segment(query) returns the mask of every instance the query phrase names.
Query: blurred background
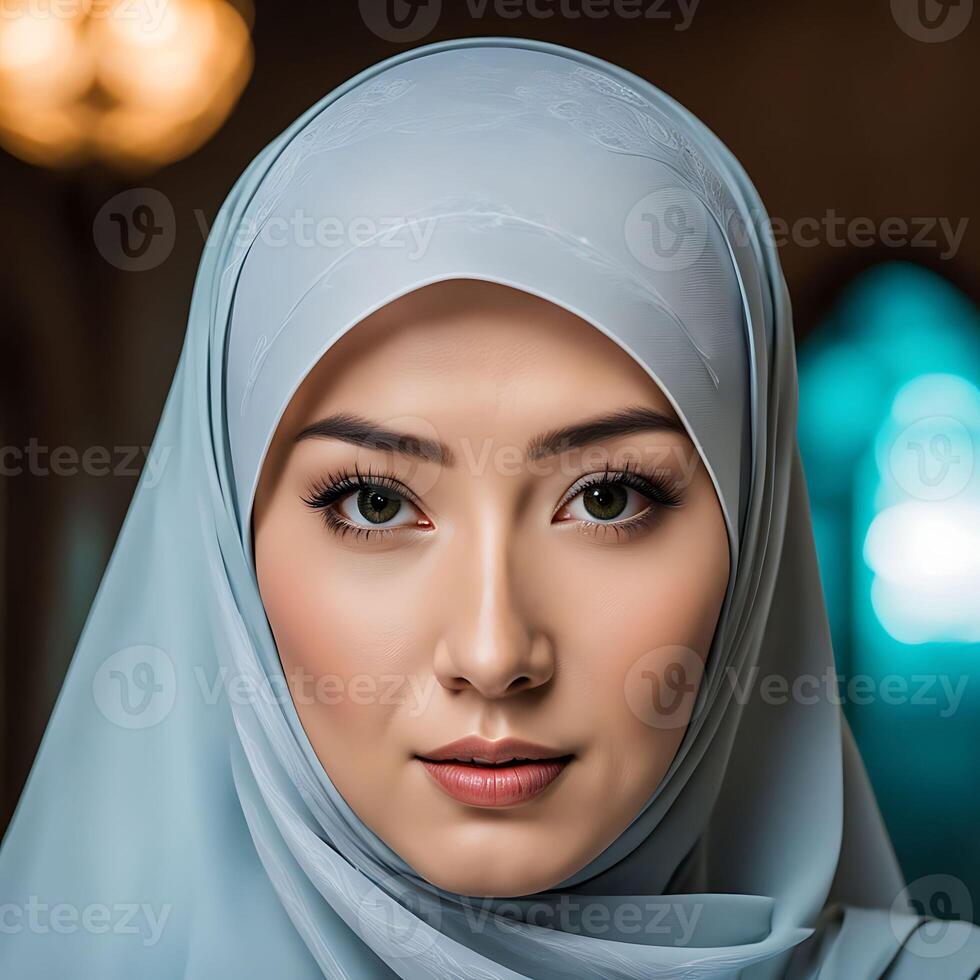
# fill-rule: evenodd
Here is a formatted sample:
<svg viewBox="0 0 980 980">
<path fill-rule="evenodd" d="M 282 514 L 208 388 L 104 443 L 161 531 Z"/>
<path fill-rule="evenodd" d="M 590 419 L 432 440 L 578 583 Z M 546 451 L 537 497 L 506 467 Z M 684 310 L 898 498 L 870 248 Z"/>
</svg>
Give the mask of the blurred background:
<svg viewBox="0 0 980 980">
<path fill-rule="evenodd" d="M 194 275 L 210 223 L 235 178 L 262 147 L 319 97 L 360 70 L 407 47 L 456 36 L 503 35 L 541 38 L 594 53 L 646 77 L 700 116 L 743 162 L 767 205 L 793 300 L 801 380 L 800 433 L 837 660 L 839 690 L 912 891 L 932 915 L 977 919 L 980 900 L 980 536 L 980 354 L 978 197 L 980 25 L 971 0 L 821 0 L 494 0 L 249 3 L 241 0 L 0 0 L 0 640 L 0 831 L 14 809 L 153 437 L 182 343 Z"/>
</svg>

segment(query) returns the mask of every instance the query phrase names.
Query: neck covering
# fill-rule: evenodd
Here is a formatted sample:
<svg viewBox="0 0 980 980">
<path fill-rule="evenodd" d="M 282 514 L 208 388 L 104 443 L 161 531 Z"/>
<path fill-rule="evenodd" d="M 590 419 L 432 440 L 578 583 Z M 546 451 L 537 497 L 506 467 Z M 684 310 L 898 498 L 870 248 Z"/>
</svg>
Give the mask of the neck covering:
<svg viewBox="0 0 980 980">
<path fill-rule="evenodd" d="M 6 916 L 0 971 L 8 976 L 201 977 L 603 978 L 780 976 L 830 900 L 888 907 L 904 886 L 858 756 L 835 699 L 739 697 L 759 675 L 824 678 L 833 662 L 795 433 L 797 392 L 790 302 L 759 197 L 735 158 L 702 123 L 649 82 L 592 56 L 535 40 L 478 38 L 425 45 L 370 67 L 319 101 L 258 155 L 230 192 L 210 233 L 195 284 L 185 344 L 146 467 L 99 589 L 0 858 Z M 263 458 L 283 410 L 307 373 L 336 340 L 377 308 L 430 282 L 463 277 L 496 281 L 545 298 L 579 315 L 623 348 L 660 384 L 693 439 L 715 485 L 728 528 L 733 571 L 690 725 L 666 776 L 626 830 L 591 863 L 546 894 L 506 902 L 452 895 L 425 881 L 366 827 L 340 796 L 317 759 L 291 701 L 257 587 L 250 546 L 251 503 Z M 531 921 L 530 907 L 567 908 L 574 899 L 606 910 L 612 923 L 599 935 L 571 915 Z M 647 929 L 626 930 L 613 913 L 627 903 L 640 904 Z M 895 943 L 875 944 L 867 975 Z"/>
</svg>

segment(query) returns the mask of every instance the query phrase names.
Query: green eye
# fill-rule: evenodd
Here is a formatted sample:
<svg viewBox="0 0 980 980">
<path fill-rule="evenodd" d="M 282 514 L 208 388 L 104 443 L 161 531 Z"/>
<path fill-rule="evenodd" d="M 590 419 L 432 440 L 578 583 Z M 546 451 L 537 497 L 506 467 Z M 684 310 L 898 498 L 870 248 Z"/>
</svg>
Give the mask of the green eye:
<svg viewBox="0 0 980 980">
<path fill-rule="evenodd" d="M 361 517 L 374 524 L 383 524 L 393 519 L 399 511 L 403 502 L 401 498 L 387 493 L 377 488 L 368 488 L 360 491 L 357 495 L 356 501 L 357 509 Z"/>
<path fill-rule="evenodd" d="M 598 520 L 608 521 L 619 517 L 625 510 L 629 501 L 629 491 L 622 483 L 599 483 L 587 489 L 582 495 L 582 502 L 588 514 Z"/>
<path fill-rule="evenodd" d="M 624 526 L 635 518 L 652 515 L 661 509 L 678 505 L 681 499 L 677 490 L 670 485 L 666 476 L 649 477 L 626 469 L 619 473 L 607 471 L 602 474 L 596 474 L 570 489 L 556 517 L 561 522 L 571 519 L 596 526 L 615 524 Z"/>
<path fill-rule="evenodd" d="M 355 470 L 354 474 L 342 472 L 314 483 L 303 500 L 306 505 L 320 513 L 327 528 L 342 537 L 350 532 L 354 537 L 385 536 L 392 534 L 397 528 L 433 529 L 432 523 L 421 510 L 411 491 L 403 486 L 396 478 L 387 474 L 363 474 Z"/>
</svg>

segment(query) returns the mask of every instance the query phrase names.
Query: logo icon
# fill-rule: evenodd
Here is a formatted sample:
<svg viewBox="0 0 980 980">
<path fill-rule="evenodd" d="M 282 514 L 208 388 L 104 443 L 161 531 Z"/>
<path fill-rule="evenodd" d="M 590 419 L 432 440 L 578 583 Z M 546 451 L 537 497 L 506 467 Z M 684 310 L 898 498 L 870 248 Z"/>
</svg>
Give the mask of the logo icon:
<svg viewBox="0 0 980 980">
<path fill-rule="evenodd" d="M 627 246 L 636 260 L 646 267 L 659 272 L 673 272 L 690 268 L 703 254 L 708 239 L 708 226 L 704 206 L 685 188 L 667 187 L 646 195 L 632 207 L 625 220 L 624 230 Z"/>
<path fill-rule="evenodd" d="M 173 208 L 168 198 L 161 191 L 143 187 L 129 190 L 115 196 L 105 203 L 98 213 L 93 223 L 93 236 L 97 249 L 106 261 L 122 271 L 146 271 L 160 266 L 169 256 L 174 246 L 176 235 L 176 222 Z"/>
<path fill-rule="evenodd" d="M 924 958 L 938 958 L 954 954 L 969 940 L 970 930 L 962 927 L 962 921 L 972 922 L 973 907 L 969 890 L 961 880 L 951 875 L 933 874 L 912 881 L 896 898 L 891 908 L 891 927 L 896 938 L 904 942 L 907 949 L 914 955 Z M 908 927 L 906 918 L 908 914 L 931 917 L 907 939 Z"/>
<path fill-rule="evenodd" d="M 625 695 L 631 710 L 645 724 L 658 729 L 674 729 L 686 727 L 691 720 L 703 671 L 703 659 L 694 651 L 684 646 L 672 645 L 647 651 L 630 668 L 624 681 Z"/>
<path fill-rule="evenodd" d="M 915 40 L 930 43 L 944 42 L 960 35 L 966 28 L 971 20 L 973 9 L 973 0 L 891 0 L 891 10 L 894 19 L 902 31 Z"/>
<path fill-rule="evenodd" d="M 92 690 L 95 703 L 107 720 L 120 727 L 128 729 L 143 729 L 155 726 L 168 716 L 174 704 L 176 693 L 176 676 L 173 663 L 163 650 L 149 645 L 136 645 L 118 651 L 105 660 L 93 678 Z"/>
<path fill-rule="evenodd" d="M 973 442 L 969 429 L 957 419 L 949 416 L 934 416 L 917 420 L 902 430 L 892 444 L 889 453 L 889 466 L 896 483 L 913 498 L 926 501 L 947 500 L 961 493 L 970 482 L 974 469 Z"/>
<path fill-rule="evenodd" d="M 440 937 L 440 925 L 442 918 L 441 900 L 436 895 L 426 892 L 415 894 L 400 883 L 395 875 L 380 870 L 381 884 L 370 883 L 357 908 L 358 933 L 375 949 L 379 943 L 393 956 L 401 958 L 416 958 L 422 956 L 432 948 Z"/>
<path fill-rule="evenodd" d="M 382 39 L 390 42 L 407 43 L 415 42 L 428 35 L 437 25 L 441 12 L 441 0 L 359 0 L 359 7 L 362 19 L 369 30 Z"/>
</svg>

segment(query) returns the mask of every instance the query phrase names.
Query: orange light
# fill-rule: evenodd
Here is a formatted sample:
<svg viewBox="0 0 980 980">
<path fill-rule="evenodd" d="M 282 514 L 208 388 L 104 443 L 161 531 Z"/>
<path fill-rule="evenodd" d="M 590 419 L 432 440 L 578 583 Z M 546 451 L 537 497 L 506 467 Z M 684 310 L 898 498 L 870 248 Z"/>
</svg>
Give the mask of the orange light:
<svg viewBox="0 0 980 980">
<path fill-rule="evenodd" d="M 185 156 L 208 140 L 226 119 L 252 72 L 253 53 L 248 24 L 236 8 L 223 0 L 0 0 L 0 145 L 29 162 L 58 166 L 99 158 L 130 169 L 159 166 Z"/>
</svg>

